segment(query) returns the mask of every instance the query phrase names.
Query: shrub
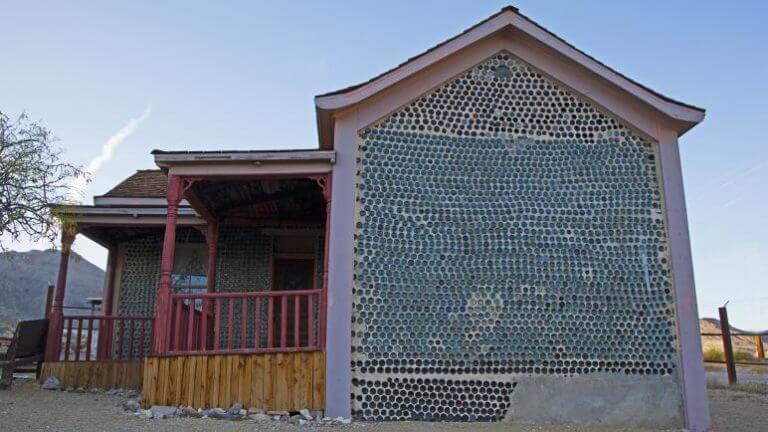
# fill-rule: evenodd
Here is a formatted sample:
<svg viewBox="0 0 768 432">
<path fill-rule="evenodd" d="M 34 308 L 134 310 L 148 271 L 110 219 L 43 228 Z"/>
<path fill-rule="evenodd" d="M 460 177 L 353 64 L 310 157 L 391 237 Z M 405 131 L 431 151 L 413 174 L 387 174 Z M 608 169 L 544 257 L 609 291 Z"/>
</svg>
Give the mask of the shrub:
<svg viewBox="0 0 768 432">
<path fill-rule="evenodd" d="M 704 362 L 705 361 L 715 362 L 719 361 L 721 362 L 725 360 L 724 352 L 720 349 L 712 347 L 707 349 L 703 353 Z M 746 361 L 755 360 L 754 352 L 743 350 L 734 350 L 734 360 L 738 362 L 739 361 Z"/>
<path fill-rule="evenodd" d="M 703 355 L 704 361 L 724 361 L 724 355 L 723 351 L 717 348 L 709 348 L 704 351 Z"/>
<path fill-rule="evenodd" d="M 756 360 L 756 358 L 754 354 L 755 353 L 751 351 L 741 350 L 734 350 L 734 360 L 738 362 L 739 361 L 752 361 Z"/>
</svg>

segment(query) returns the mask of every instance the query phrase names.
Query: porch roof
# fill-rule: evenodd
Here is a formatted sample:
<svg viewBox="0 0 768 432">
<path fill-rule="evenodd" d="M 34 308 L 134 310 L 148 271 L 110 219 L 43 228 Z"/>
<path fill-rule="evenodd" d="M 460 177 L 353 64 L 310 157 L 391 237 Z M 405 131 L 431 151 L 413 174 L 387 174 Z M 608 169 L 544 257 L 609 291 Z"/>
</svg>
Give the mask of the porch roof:
<svg viewBox="0 0 768 432">
<path fill-rule="evenodd" d="M 163 229 L 166 223 L 167 209 L 165 205 L 152 207 L 142 206 L 88 205 L 68 206 L 54 206 L 54 212 L 64 220 L 77 225 L 79 233 L 103 246 L 108 247 L 119 241 L 149 232 L 153 230 Z M 179 207 L 177 223 L 180 226 L 203 226 L 208 223 L 196 213 L 192 207 Z"/>
<path fill-rule="evenodd" d="M 183 176 L 228 176 L 232 177 L 243 176 L 279 175 L 289 176 L 293 174 L 317 174 L 330 172 L 336 158 L 334 150 L 227 150 L 205 151 L 165 151 L 156 149 L 152 151 L 156 165 L 165 172 Z"/>
</svg>

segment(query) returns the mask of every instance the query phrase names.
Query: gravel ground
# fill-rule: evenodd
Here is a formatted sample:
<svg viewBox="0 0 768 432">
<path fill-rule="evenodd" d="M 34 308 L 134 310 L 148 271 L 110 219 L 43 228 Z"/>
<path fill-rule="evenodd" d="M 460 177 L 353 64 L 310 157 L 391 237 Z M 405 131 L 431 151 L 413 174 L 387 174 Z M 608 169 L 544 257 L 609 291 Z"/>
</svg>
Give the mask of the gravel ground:
<svg viewBox="0 0 768 432">
<path fill-rule="evenodd" d="M 320 430 L 361 431 L 496 431 L 518 432 L 527 431 L 567 432 L 595 431 L 640 432 L 640 429 L 625 429 L 570 426 L 542 426 L 501 423 L 431 423 L 409 422 L 366 423 L 355 422 L 349 425 L 333 426 L 296 426 L 282 423 L 245 421 L 235 422 L 207 419 L 176 418 L 163 420 L 151 420 L 139 418 L 122 410 L 121 405 L 124 398 L 102 394 L 82 394 L 42 390 L 34 383 L 28 382 L 17 385 L 10 391 L 0 391 L 0 431 L 222 431 L 297 431 Z M 713 419 L 714 431 L 719 432 L 764 430 L 768 422 L 768 396 L 725 390 L 710 390 L 710 401 Z"/>
<path fill-rule="evenodd" d="M 739 383 L 747 383 L 764 384 L 768 385 L 768 366 L 737 365 L 737 379 Z M 725 369 L 725 365 L 719 364 L 705 364 L 707 379 L 711 381 L 715 381 L 723 383 L 727 383 L 727 373 Z"/>
</svg>

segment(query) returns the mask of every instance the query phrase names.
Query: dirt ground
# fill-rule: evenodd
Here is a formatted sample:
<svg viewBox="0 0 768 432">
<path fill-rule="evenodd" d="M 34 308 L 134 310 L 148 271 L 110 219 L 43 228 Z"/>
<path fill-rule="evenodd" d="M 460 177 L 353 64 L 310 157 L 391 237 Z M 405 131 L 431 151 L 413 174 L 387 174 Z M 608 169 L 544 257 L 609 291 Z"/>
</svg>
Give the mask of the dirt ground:
<svg viewBox="0 0 768 432">
<path fill-rule="evenodd" d="M 763 365 L 759 366 L 749 365 L 737 365 L 737 378 L 739 383 L 762 385 L 768 390 L 768 366 Z M 708 363 L 704 365 L 708 381 L 713 382 L 728 383 L 725 365 Z"/>
<path fill-rule="evenodd" d="M 28 382 L 17 385 L 10 391 L 0 391 L 0 431 L 94 431 L 283 431 L 300 430 L 419 431 L 504 431 L 508 432 L 541 431 L 553 432 L 610 431 L 640 432 L 640 429 L 601 428 L 580 426 L 550 426 L 498 423 L 422 423 L 416 422 L 356 423 L 340 426 L 297 426 L 273 422 L 258 423 L 251 421 L 230 422 L 221 420 L 178 418 L 159 420 L 142 419 L 126 412 L 121 408 L 123 398 L 101 394 L 82 394 L 42 390 L 34 383 Z M 719 389 L 710 389 L 709 396 L 713 421 L 713 431 L 720 432 L 765 430 L 768 423 L 768 395 L 754 392 Z"/>
</svg>

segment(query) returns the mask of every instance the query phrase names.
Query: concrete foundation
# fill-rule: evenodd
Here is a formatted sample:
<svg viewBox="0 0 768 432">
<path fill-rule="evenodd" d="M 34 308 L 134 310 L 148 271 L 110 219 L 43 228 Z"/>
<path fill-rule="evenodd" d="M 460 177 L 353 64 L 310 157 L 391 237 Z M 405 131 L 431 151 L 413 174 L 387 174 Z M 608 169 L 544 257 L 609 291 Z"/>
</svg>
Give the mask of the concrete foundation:
<svg viewBox="0 0 768 432">
<path fill-rule="evenodd" d="M 552 377 L 548 376 L 520 377 L 516 379 L 517 385 L 511 396 L 510 407 L 504 421 L 540 423 L 568 423 L 590 425 L 614 425 L 655 428 L 683 428 L 684 418 L 680 386 L 676 377 L 672 376 L 622 376 L 601 374 L 596 375 L 569 377 Z"/>
</svg>

